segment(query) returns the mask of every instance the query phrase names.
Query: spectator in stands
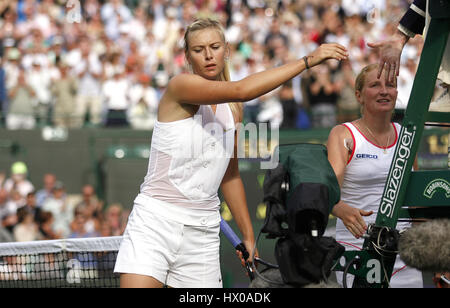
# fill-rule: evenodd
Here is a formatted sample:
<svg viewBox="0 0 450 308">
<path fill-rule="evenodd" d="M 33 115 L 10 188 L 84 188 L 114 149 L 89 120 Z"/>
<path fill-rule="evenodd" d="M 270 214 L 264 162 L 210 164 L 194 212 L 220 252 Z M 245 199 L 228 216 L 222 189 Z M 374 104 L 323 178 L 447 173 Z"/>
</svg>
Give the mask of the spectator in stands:
<svg viewBox="0 0 450 308">
<path fill-rule="evenodd" d="M 89 112 L 89 124 L 100 125 L 101 121 L 102 104 L 101 97 L 101 84 L 100 79 L 103 72 L 103 68 L 98 55 L 96 51 L 92 50 L 91 46 L 91 42 L 87 36 L 80 37 L 78 46 L 69 52 L 66 58 L 67 64 L 74 69 L 73 70 L 79 80 L 76 103 L 76 107 L 75 116 L 76 114 L 77 127 L 82 127 L 85 121 L 86 112 Z"/>
<path fill-rule="evenodd" d="M 148 33 L 146 26 L 148 23 L 148 19 L 149 17 L 146 12 L 145 8 L 142 4 L 136 8 L 133 13 L 134 14 L 133 18 L 128 21 L 123 23 L 126 27 L 126 28 L 130 29 L 129 33 L 130 37 L 133 41 L 140 42 L 145 38 L 147 31 Z"/>
<path fill-rule="evenodd" d="M 248 122 L 257 123 L 258 115 L 260 111 L 260 97 L 255 99 L 251 100 L 244 103 L 244 122 Z M 253 47 L 252 52 L 252 57 L 247 59 L 248 68 L 247 70 L 249 74 L 254 73 L 263 70 L 263 66 L 259 65 L 255 58 L 255 50 Z M 239 76 L 235 76 L 230 80 L 238 80 Z"/>
<path fill-rule="evenodd" d="M 77 207 L 77 209 L 75 210 L 82 212 L 84 221 L 84 228 L 85 232 L 87 232 L 91 234 L 95 234 L 93 233 L 99 234 L 101 229 L 101 224 L 103 216 L 103 214 L 102 213 L 98 213 L 93 207 L 89 206 L 80 206 L 82 207 Z"/>
<path fill-rule="evenodd" d="M 139 129 L 153 129 L 156 119 L 158 104 L 158 99 L 156 91 L 150 84 L 151 80 L 150 76 L 141 73 L 138 77 L 138 82 L 131 86 L 128 95 L 130 99 L 129 120 L 132 128 Z"/>
<path fill-rule="evenodd" d="M 93 20 L 91 19 L 95 17 L 94 16 L 99 14 L 101 8 L 101 4 L 100 1 L 96 0 L 87 0 L 84 2 L 84 6 L 83 8 L 86 15 L 85 15 L 88 20 Z"/>
<path fill-rule="evenodd" d="M 128 94 L 129 88 L 129 84 L 124 75 L 124 70 L 120 70 L 114 72 L 113 78 L 107 79 L 104 83 L 102 89 L 102 93 L 105 99 L 104 104 L 107 111 L 105 126 L 108 127 L 126 127 L 129 125 L 127 117 L 127 114 L 130 103 Z"/>
<path fill-rule="evenodd" d="M 25 209 L 30 212 L 33 216 L 34 220 L 37 224 L 40 224 L 41 220 L 40 221 L 41 213 L 42 211 L 40 207 L 37 206 L 36 197 L 36 193 L 33 191 L 27 194 L 24 206 L 19 209 Z"/>
<path fill-rule="evenodd" d="M 0 8 L 1 15 L 2 19 L 2 23 L 0 24 L 0 28 L 1 38 L 5 39 L 9 39 L 15 37 L 16 35 L 16 21 L 17 15 L 13 6 L 12 1 L 5 1 L 3 5 Z M 3 12 L 2 10 L 3 7 Z"/>
<path fill-rule="evenodd" d="M 100 227 L 99 236 L 104 237 L 106 237 L 113 236 L 112 232 L 111 227 L 107 221 L 103 220 L 102 219 Z"/>
<path fill-rule="evenodd" d="M 283 120 L 280 128 L 287 129 L 295 129 L 296 127 L 298 113 L 299 107 L 295 99 L 294 94 L 292 83 L 292 79 L 286 83 L 282 85 L 280 91 L 279 95 L 281 104 L 283 109 Z"/>
<path fill-rule="evenodd" d="M 9 109 L 6 118 L 6 127 L 11 130 L 20 129 L 33 129 L 36 124 L 35 114 L 36 98 L 36 92 L 26 80 L 24 69 L 20 69 L 18 75 L 17 83 L 9 90 Z"/>
<path fill-rule="evenodd" d="M 30 70 L 35 62 L 38 62 L 41 67 L 46 70 L 49 68 L 49 60 L 47 56 L 48 50 L 48 41 L 45 39 L 41 30 L 35 23 L 30 32 L 25 34 L 21 39 L 18 45 L 18 48 L 24 51 L 21 63 L 26 70 Z"/>
<path fill-rule="evenodd" d="M 73 218 L 74 212 L 69 203 L 67 202 L 66 197 L 65 188 L 62 182 L 57 181 L 53 189 L 51 197 L 45 200 L 42 206 L 42 210 L 45 211 L 51 212 L 54 218 L 53 227 L 53 232 L 65 238 L 70 234 L 70 223 Z"/>
<path fill-rule="evenodd" d="M 52 173 L 45 173 L 43 177 L 43 188 L 38 190 L 36 193 L 36 199 L 37 207 L 41 207 L 46 199 L 52 196 L 53 189 L 55 185 L 57 178 L 56 180 L 56 175 Z"/>
<path fill-rule="evenodd" d="M 132 19 L 132 15 L 130 9 L 124 4 L 122 0 L 108 0 L 102 5 L 101 10 L 101 17 L 103 22 L 105 26 L 105 32 L 109 38 L 113 39 L 117 39 L 119 36 L 119 27 L 121 23 L 126 22 Z"/>
<path fill-rule="evenodd" d="M 89 228 L 89 227 L 87 219 L 86 207 L 82 207 L 84 208 L 77 208 L 75 212 L 74 217 L 71 223 L 70 222 L 71 232 L 68 236 L 68 238 L 77 238 L 92 237 L 96 237 L 100 236 L 100 233 L 95 229 Z"/>
<path fill-rule="evenodd" d="M 101 222 L 103 218 L 103 201 L 98 198 L 92 185 L 87 184 L 82 187 L 82 199 L 75 207 L 75 212 L 82 212 L 85 218 L 86 222 L 86 231 L 91 232 L 99 232 L 100 230 Z"/>
<path fill-rule="evenodd" d="M 4 46 L 4 52 L 3 67 L 5 71 L 5 80 L 6 90 L 8 95 L 12 88 L 16 86 L 17 84 L 20 71 L 20 65 L 21 53 L 18 49 L 14 47 L 14 39 L 8 39 L 7 42 L 12 40 L 11 45 Z"/>
<path fill-rule="evenodd" d="M 103 68 L 103 74 L 102 79 L 107 80 L 113 78 L 116 73 L 119 72 L 123 72 L 125 68 L 123 63 L 122 63 L 120 51 L 116 50 L 114 50 L 108 58 L 107 58 Z"/>
<path fill-rule="evenodd" d="M 76 207 L 83 206 L 89 207 L 93 211 L 95 216 L 100 216 L 102 211 L 103 206 L 103 202 L 97 197 L 94 186 L 90 184 L 84 184 L 81 191 L 82 196 L 82 200 L 76 206 Z"/>
<path fill-rule="evenodd" d="M 59 61 L 57 64 L 59 70 L 60 76 L 58 79 L 54 80 L 51 86 L 51 91 L 54 101 L 53 122 L 56 127 L 71 128 L 76 127 L 76 118 L 75 113 L 76 101 L 76 97 L 78 86 L 78 80 L 73 76 L 69 74 L 69 66 L 63 61 Z"/>
<path fill-rule="evenodd" d="M 336 106 L 337 102 L 338 94 L 335 80 L 333 79 L 331 70 L 329 65 L 327 62 L 326 65 L 314 67 L 310 70 L 309 97 L 312 119 L 312 126 L 315 128 L 330 128 L 336 124 L 337 108 Z"/>
<path fill-rule="evenodd" d="M 401 110 L 405 111 L 407 107 L 414 80 L 415 74 L 417 70 L 417 62 L 418 56 L 415 48 L 406 48 L 401 58 L 401 61 L 404 67 L 399 73 L 397 80 L 398 96 L 396 107 L 396 110 Z"/>
<path fill-rule="evenodd" d="M 107 228 L 106 230 L 109 230 L 111 236 L 117 236 L 122 235 L 126 225 L 124 222 L 123 217 L 123 209 L 121 205 L 116 203 L 117 204 L 112 204 L 107 208 L 105 213 L 103 222 L 106 224 Z"/>
<path fill-rule="evenodd" d="M 40 214 L 40 219 L 39 230 L 44 240 L 52 240 L 61 238 L 62 236 L 61 232 L 55 232 L 53 224 L 54 224 L 54 217 L 51 211 L 42 211 Z"/>
<path fill-rule="evenodd" d="M 276 56 L 276 51 L 279 45 L 280 46 L 288 46 L 288 40 L 287 36 L 283 33 L 281 32 L 280 27 L 280 22 L 277 18 L 273 18 L 271 24 L 269 32 L 267 35 L 265 39 L 265 45 L 267 49 L 269 56 L 272 58 Z"/>
<path fill-rule="evenodd" d="M 52 99 L 50 89 L 52 78 L 51 72 L 49 68 L 48 63 L 46 63 L 46 57 L 33 57 L 32 62 L 31 68 L 26 72 L 26 79 L 28 84 L 33 90 L 35 94 L 36 99 L 35 114 L 37 121 L 41 126 L 49 125 L 51 123 L 52 103 Z"/>
<path fill-rule="evenodd" d="M 147 75 L 155 72 L 157 68 L 159 60 L 158 57 L 158 52 L 161 43 L 155 39 L 155 37 L 151 31 L 148 31 L 144 39 L 140 43 L 139 53 L 143 56 L 144 60 L 144 71 Z"/>
<path fill-rule="evenodd" d="M 19 191 L 13 188 L 13 189 L 9 191 L 9 196 L 6 207 L 13 213 L 16 213 L 18 209 L 24 206 L 26 202 L 26 198 L 21 195 Z"/>
<path fill-rule="evenodd" d="M 21 207 L 23 208 L 18 209 L 17 213 L 18 219 L 18 224 L 14 226 L 13 233 L 14 239 L 19 242 L 30 241 L 38 240 L 42 238 L 42 236 L 39 231 L 39 225 L 35 222 L 33 213 L 26 207 Z"/>
<path fill-rule="evenodd" d="M 248 65 L 245 57 L 241 52 L 237 52 L 232 56 L 230 68 L 230 76 L 231 80 L 236 81 L 240 80 L 244 78 L 249 75 L 249 65 Z"/>
<path fill-rule="evenodd" d="M 257 122 L 267 123 L 271 129 L 275 129 L 279 128 L 283 120 L 283 110 L 280 101 L 279 96 L 279 92 L 280 88 L 277 88 L 257 98 L 259 102 L 259 112 L 257 116 Z M 273 63 L 268 55 L 265 55 L 263 59 L 264 63 L 259 70 L 264 70 L 270 67 Z"/>
<path fill-rule="evenodd" d="M 164 11 L 164 16 L 161 18 L 155 18 L 153 24 L 152 31 L 157 41 L 161 42 L 160 49 L 160 59 L 163 61 L 165 65 L 173 61 L 173 47 L 177 42 L 179 38 L 179 32 L 181 25 L 177 18 L 178 13 L 176 8 L 172 6 L 168 6 Z"/>
<path fill-rule="evenodd" d="M 271 129 L 278 129 L 283 121 L 283 108 L 280 101 L 279 94 L 279 89 L 276 89 L 264 95 L 263 95 L 258 98 L 259 102 L 259 112 L 257 118 L 257 122 L 267 123 Z"/>
<path fill-rule="evenodd" d="M 16 190 L 24 200 L 28 193 L 34 191 L 34 186 L 31 181 L 27 180 L 28 173 L 28 169 L 25 163 L 21 161 L 16 161 L 11 166 L 11 176 L 5 181 L 4 188 L 9 192 Z"/>
<path fill-rule="evenodd" d="M 51 40 L 51 45 L 50 45 L 47 53 L 49 60 L 49 64 L 53 66 L 55 66 L 61 61 L 65 62 L 65 58 L 67 54 L 67 50 L 65 48 L 65 38 L 60 35 L 54 35 Z"/>
<path fill-rule="evenodd" d="M 336 82 L 337 92 L 339 93 L 337 101 L 337 122 L 342 123 L 355 120 L 360 116 L 360 106 L 355 97 L 354 92 L 354 87 L 356 75 L 351 65 L 351 61 L 342 61 L 341 64 L 340 69 L 337 73 L 336 78 Z"/>
<path fill-rule="evenodd" d="M 163 94 L 168 84 L 170 77 L 164 66 L 160 63 L 158 66 L 158 70 L 156 72 L 153 77 L 154 77 L 155 89 L 157 94 L 158 100 L 159 101 Z"/>
</svg>

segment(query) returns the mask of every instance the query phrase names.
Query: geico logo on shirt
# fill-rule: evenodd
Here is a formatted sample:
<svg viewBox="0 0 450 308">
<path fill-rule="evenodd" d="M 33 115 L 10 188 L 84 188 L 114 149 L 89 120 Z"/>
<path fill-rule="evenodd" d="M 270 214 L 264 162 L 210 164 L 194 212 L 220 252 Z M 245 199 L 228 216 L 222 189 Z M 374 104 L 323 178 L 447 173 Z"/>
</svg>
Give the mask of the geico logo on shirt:
<svg viewBox="0 0 450 308">
<path fill-rule="evenodd" d="M 356 154 L 356 158 L 361 158 L 376 159 L 378 158 L 378 155 L 370 154 Z"/>
</svg>

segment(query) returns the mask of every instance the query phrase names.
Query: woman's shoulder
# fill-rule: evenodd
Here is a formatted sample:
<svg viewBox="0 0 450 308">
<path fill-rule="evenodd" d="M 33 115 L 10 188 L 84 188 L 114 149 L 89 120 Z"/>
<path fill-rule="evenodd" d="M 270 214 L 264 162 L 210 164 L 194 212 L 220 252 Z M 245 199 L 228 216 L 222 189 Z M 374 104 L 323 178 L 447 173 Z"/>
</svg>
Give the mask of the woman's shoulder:
<svg viewBox="0 0 450 308">
<path fill-rule="evenodd" d="M 345 122 L 347 123 L 342 123 L 335 126 L 330 130 L 330 132 L 329 136 L 339 136 L 346 137 L 351 136 L 351 131 L 350 126 L 353 125 L 349 122 Z"/>
<path fill-rule="evenodd" d="M 208 89 L 209 84 L 207 84 L 208 80 L 200 76 L 195 74 L 184 73 L 180 73 L 170 78 L 168 82 L 165 93 L 170 95 L 170 97 L 176 100 L 183 101 L 183 99 L 196 100 L 191 98 L 200 95 L 202 90 Z"/>
<path fill-rule="evenodd" d="M 187 82 L 191 82 L 196 81 L 207 80 L 202 77 L 196 74 L 184 73 L 179 73 L 170 78 L 168 82 L 168 88 L 170 85 L 175 86 L 180 84 L 184 84 Z"/>
</svg>

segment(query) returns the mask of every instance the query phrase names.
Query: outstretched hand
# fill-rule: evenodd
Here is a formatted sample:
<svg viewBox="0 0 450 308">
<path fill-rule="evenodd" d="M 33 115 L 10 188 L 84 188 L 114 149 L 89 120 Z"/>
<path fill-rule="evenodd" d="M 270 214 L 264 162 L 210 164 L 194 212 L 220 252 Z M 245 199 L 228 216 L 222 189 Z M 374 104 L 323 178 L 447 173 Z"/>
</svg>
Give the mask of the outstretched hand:
<svg viewBox="0 0 450 308">
<path fill-rule="evenodd" d="M 379 50 L 379 65 L 377 77 L 380 78 L 383 71 L 385 68 L 385 74 L 386 82 L 394 82 L 395 78 L 399 75 L 400 61 L 401 54 L 404 46 L 409 38 L 402 34 L 396 34 L 391 38 L 387 40 L 373 43 L 368 43 L 369 47 Z"/>
<path fill-rule="evenodd" d="M 335 205 L 332 211 L 333 215 L 341 219 L 346 228 L 350 231 L 355 238 L 359 238 L 363 236 L 367 229 L 367 226 L 363 218 L 365 216 L 369 216 L 373 214 L 373 211 L 367 211 L 360 209 L 355 208 L 350 206 L 343 202 L 339 202 L 339 203 Z"/>
<path fill-rule="evenodd" d="M 320 45 L 317 49 L 307 56 L 307 60 L 310 67 L 317 65 L 328 59 L 344 60 L 348 59 L 348 53 L 347 49 L 343 46 L 339 44 L 335 43 L 328 44 L 324 44 Z"/>
</svg>

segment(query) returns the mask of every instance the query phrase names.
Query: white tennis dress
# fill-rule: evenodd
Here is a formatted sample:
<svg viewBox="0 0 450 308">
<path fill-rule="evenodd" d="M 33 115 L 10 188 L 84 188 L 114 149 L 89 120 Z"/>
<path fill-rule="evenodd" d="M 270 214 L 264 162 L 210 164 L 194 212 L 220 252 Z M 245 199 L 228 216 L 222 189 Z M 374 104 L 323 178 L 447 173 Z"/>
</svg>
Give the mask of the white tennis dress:
<svg viewBox="0 0 450 308">
<path fill-rule="evenodd" d="M 140 274 L 151 276 L 172 287 L 222 287 L 219 258 L 220 204 L 218 190 L 233 153 L 234 147 L 235 122 L 229 104 L 219 104 L 215 114 L 210 105 L 201 105 L 193 117 L 171 122 L 156 122 L 153 133 L 147 174 L 140 188 L 140 194 L 136 197 L 123 238 L 116 263 L 115 272 Z"/>
<path fill-rule="evenodd" d="M 363 217 L 367 225 L 375 222 L 383 191 L 395 150 L 401 126 L 397 123 L 392 123 L 396 133 L 396 139 L 385 149 L 379 147 L 366 138 L 358 128 L 349 122 L 343 124 L 351 133 L 353 140 L 353 151 L 347 165 L 341 190 L 341 200 L 353 207 L 356 208 L 374 212 L 371 216 Z M 422 273 L 412 268 L 408 267 L 397 257 L 390 283 L 391 287 L 423 287 Z M 358 250 L 362 248 L 364 239 L 356 239 L 343 224 L 342 220 L 338 219 L 336 225 L 336 240 L 343 245 L 348 250 Z M 404 222 L 399 222 L 395 228 L 399 230 L 410 227 L 410 223 Z M 337 272 L 338 281 L 342 282 L 342 272 Z M 350 276 L 348 279 L 348 285 L 351 286 Z"/>
</svg>

